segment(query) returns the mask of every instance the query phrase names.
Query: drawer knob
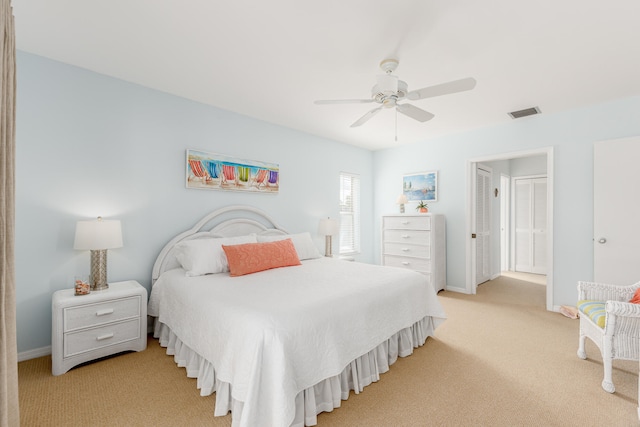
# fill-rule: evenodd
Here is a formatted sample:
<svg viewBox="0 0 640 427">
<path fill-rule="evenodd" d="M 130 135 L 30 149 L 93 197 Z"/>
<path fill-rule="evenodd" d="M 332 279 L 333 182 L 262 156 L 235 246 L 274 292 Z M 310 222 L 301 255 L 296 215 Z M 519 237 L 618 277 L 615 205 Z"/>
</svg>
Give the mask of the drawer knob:
<svg viewBox="0 0 640 427">
<path fill-rule="evenodd" d="M 409 223 L 409 221 L 405 221 L 407 220 L 403 221 L 402 220 L 401 224 L 406 225 L 410 224 Z"/>
<path fill-rule="evenodd" d="M 403 252 L 407 252 L 411 250 L 408 248 L 403 248 L 401 249 Z"/>
<path fill-rule="evenodd" d="M 114 336 L 114 333 L 108 333 L 110 334 L 106 334 L 96 337 L 96 340 L 99 341 L 111 338 Z"/>
<path fill-rule="evenodd" d="M 410 262 L 404 261 L 403 260 L 402 264 L 407 266 L 410 265 Z"/>
<path fill-rule="evenodd" d="M 401 236 L 403 239 L 406 239 L 410 237 L 409 235 L 405 234 Z"/>
<path fill-rule="evenodd" d="M 112 308 L 108 309 L 100 310 L 96 312 L 96 316 L 101 316 L 109 314 L 111 314 L 115 311 L 113 310 L 115 309 Z"/>
</svg>

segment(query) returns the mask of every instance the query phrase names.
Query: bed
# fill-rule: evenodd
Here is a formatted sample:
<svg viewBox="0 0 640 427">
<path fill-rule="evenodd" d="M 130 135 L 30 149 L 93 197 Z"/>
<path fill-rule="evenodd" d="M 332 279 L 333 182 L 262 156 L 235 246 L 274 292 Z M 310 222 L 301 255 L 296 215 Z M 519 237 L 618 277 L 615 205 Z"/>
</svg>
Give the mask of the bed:
<svg viewBox="0 0 640 427">
<path fill-rule="evenodd" d="M 321 256 L 308 233 L 289 234 L 262 210 L 246 206 L 231 206 L 212 212 L 188 230 L 171 239 L 161 251 L 154 265 L 148 312 L 154 319 L 154 336 L 178 365 L 186 368 L 187 376 L 196 378 L 202 396 L 216 393 L 214 415 L 223 416 L 232 413 L 232 426 L 300 426 L 317 424 L 317 413 L 337 409 L 352 389 L 356 393 L 379 378 L 398 358 L 407 356 L 424 343 L 446 317 L 434 290 L 421 274 L 408 270 L 340 260 Z M 264 258 L 263 254 L 281 247 L 295 259 L 287 266 L 254 272 L 243 271 L 236 256 L 249 256 L 249 260 Z M 214 246 L 217 252 L 201 257 Z M 204 266 L 214 258 L 212 266 Z"/>
</svg>

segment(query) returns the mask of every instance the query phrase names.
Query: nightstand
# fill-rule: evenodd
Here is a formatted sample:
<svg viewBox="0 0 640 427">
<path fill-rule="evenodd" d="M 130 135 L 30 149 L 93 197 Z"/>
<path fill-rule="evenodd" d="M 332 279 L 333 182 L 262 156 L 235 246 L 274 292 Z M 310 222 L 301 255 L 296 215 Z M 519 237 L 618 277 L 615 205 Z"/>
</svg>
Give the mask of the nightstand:
<svg viewBox="0 0 640 427">
<path fill-rule="evenodd" d="M 66 289 L 55 292 L 52 299 L 52 375 L 61 375 L 76 365 L 127 350 L 141 351 L 146 349 L 147 339 L 146 333 L 147 327 L 147 290 L 136 281 L 109 283 L 108 289 L 81 296 L 74 295 L 74 289 Z"/>
</svg>

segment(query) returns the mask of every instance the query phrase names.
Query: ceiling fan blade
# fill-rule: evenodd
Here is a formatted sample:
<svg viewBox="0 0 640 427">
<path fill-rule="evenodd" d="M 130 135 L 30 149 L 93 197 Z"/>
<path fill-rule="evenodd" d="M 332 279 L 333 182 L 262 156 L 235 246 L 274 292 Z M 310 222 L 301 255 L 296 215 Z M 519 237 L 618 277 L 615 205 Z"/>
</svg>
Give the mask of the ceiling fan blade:
<svg viewBox="0 0 640 427">
<path fill-rule="evenodd" d="M 331 104 L 343 104 L 364 103 L 370 103 L 375 101 L 372 99 L 346 99 L 342 100 L 317 100 L 313 102 L 318 105 Z"/>
<path fill-rule="evenodd" d="M 407 98 L 411 100 L 417 100 L 449 94 L 470 90 L 474 88 L 476 84 L 476 80 L 473 78 L 466 78 L 457 80 L 436 85 L 412 91 L 407 94 Z"/>
<path fill-rule="evenodd" d="M 351 125 L 350 127 L 357 127 L 363 124 L 370 119 L 380 111 L 383 107 L 378 107 L 372 110 L 371 110 Z"/>
<path fill-rule="evenodd" d="M 421 122 L 425 122 L 435 117 L 433 114 L 410 104 L 398 104 L 396 107 L 397 111 L 409 117 Z"/>
</svg>

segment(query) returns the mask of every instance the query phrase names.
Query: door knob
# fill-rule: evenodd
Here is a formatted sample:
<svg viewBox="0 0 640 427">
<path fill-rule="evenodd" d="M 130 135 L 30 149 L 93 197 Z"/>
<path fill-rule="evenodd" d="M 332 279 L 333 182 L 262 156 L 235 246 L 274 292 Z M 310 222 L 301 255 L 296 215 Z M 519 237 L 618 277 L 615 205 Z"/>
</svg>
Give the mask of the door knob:
<svg viewBox="0 0 640 427">
<path fill-rule="evenodd" d="M 598 241 L 598 243 L 602 244 L 606 243 L 606 238 L 600 238 Z"/>
</svg>

